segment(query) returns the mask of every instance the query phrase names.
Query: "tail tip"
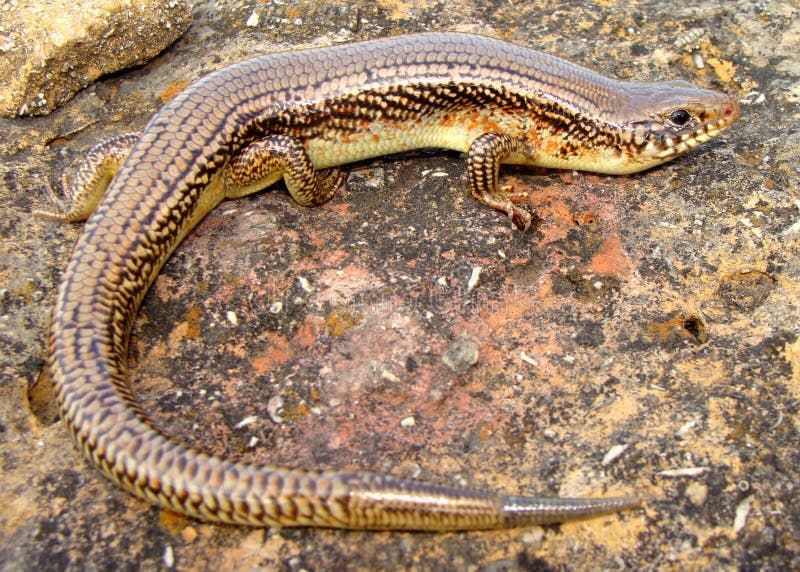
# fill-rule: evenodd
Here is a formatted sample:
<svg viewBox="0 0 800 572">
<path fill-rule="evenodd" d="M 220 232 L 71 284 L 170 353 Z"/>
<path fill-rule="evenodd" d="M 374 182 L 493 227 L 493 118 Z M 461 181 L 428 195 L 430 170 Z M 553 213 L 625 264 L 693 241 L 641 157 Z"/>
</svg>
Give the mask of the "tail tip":
<svg viewBox="0 0 800 572">
<path fill-rule="evenodd" d="M 510 496 L 503 496 L 501 502 L 503 516 L 508 526 L 526 526 L 557 523 L 594 517 L 642 507 L 642 501 L 638 497 L 630 496 L 623 496 L 603 498 L 541 498 Z"/>
</svg>

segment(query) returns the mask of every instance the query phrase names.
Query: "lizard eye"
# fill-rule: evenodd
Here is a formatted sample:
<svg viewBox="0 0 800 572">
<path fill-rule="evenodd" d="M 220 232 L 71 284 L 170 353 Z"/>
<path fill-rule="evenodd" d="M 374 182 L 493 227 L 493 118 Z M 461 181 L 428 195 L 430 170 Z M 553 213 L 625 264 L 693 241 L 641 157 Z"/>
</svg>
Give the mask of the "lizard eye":
<svg viewBox="0 0 800 572">
<path fill-rule="evenodd" d="M 678 109 L 673 111 L 667 115 L 667 120 L 672 124 L 677 127 L 682 127 L 686 125 L 691 119 L 691 115 L 686 110 L 682 109 Z"/>
</svg>

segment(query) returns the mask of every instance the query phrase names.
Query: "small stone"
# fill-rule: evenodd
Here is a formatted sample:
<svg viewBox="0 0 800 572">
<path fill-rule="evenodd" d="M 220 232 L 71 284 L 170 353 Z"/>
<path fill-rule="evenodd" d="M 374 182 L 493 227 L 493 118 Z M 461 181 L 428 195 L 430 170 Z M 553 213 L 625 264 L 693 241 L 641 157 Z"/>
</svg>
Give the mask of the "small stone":
<svg viewBox="0 0 800 572">
<path fill-rule="evenodd" d="M 698 425 L 697 420 L 694 419 L 689 421 L 683 425 L 677 430 L 675 434 L 677 438 L 682 438 L 693 429 Z"/>
<path fill-rule="evenodd" d="M 197 529 L 192 526 L 186 526 L 181 532 L 181 537 L 187 544 L 193 542 L 197 538 L 198 534 Z"/>
<path fill-rule="evenodd" d="M 520 352 L 520 357 L 522 361 L 532 366 L 537 367 L 538 367 L 538 361 L 537 361 L 533 358 L 529 356 L 523 351 Z"/>
<path fill-rule="evenodd" d="M 734 534 L 738 534 L 744 528 L 751 509 L 752 501 L 752 497 L 747 497 L 738 504 L 735 511 L 735 516 L 733 526 L 733 530 Z"/>
<path fill-rule="evenodd" d="M 614 462 L 618 458 L 630 447 L 626 444 L 619 444 L 611 447 L 607 453 L 604 456 L 601 462 L 602 466 L 607 466 Z"/>
<path fill-rule="evenodd" d="M 274 423 L 279 424 L 283 423 L 284 420 L 281 414 L 283 410 L 284 400 L 280 395 L 272 396 L 268 401 L 267 406 L 267 410 L 270 418 Z"/>
<path fill-rule="evenodd" d="M 468 281 L 467 290 L 471 291 L 478 285 L 482 268 L 480 267 L 473 267 L 471 275 Z"/>
<path fill-rule="evenodd" d="M 248 416 L 243 419 L 234 426 L 234 428 L 239 429 L 252 424 L 256 422 L 259 418 L 256 416 Z"/>
<path fill-rule="evenodd" d="M 460 339 L 452 342 L 448 347 L 441 359 L 444 364 L 457 374 L 463 374 L 473 365 L 478 361 L 478 344 L 472 340 L 466 339 Z"/>
<path fill-rule="evenodd" d="M 540 527 L 536 527 L 526 531 L 522 535 L 522 542 L 529 547 L 537 548 L 541 545 L 544 540 L 545 535 L 544 530 Z"/>
<path fill-rule="evenodd" d="M 251 27 L 256 27 L 259 25 L 260 19 L 259 15 L 255 10 L 248 19 L 245 24 L 246 26 Z"/>
<path fill-rule="evenodd" d="M 388 370 L 382 370 L 381 374 L 381 378 L 390 382 L 395 383 L 400 383 L 401 379 L 395 374 Z"/>
<path fill-rule="evenodd" d="M 163 557 L 163 561 L 166 568 L 170 569 L 174 567 L 175 562 L 173 549 L 171 545 L 168 545 L 165 549 Z"/>
<path fill-rule="evenodd" d="M 673 469 L 661 471 L 658 474 L 665 477 L 672 478 L 693 478 L 701 476 L 707 473 L 710 469 L 707 467 L 686 467 L 688 468 Z"/>
<path fill-rule="evenodd" d="M 706 501 L 708 493 L 708 487 L 704 483 L 696 482 L 691 482 L 686 488 L 685 494 L 686 496 L 692 504 L 698 507 L 702 506 Z"/>
</svg>

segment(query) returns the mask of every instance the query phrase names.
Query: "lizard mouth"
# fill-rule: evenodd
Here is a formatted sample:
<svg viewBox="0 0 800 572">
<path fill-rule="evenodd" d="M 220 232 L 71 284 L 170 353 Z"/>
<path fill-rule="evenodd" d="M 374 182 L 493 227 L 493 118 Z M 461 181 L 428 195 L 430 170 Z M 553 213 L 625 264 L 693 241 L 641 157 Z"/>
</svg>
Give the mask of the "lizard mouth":
<svg viewBox="0 0 800 572">
<path fill-rule="evenodd" d="M 662 160 L 685 152 L 715 137 L 734 123 L 739 116 L 740 112 L 738 102 L 732 98 L 727 100 L 726 105 L 720 107 L 716 115 L 700 125 L 693 131 L 676 136 L 664 138 L 665 149 L 655 155 Z"/>
</svg>

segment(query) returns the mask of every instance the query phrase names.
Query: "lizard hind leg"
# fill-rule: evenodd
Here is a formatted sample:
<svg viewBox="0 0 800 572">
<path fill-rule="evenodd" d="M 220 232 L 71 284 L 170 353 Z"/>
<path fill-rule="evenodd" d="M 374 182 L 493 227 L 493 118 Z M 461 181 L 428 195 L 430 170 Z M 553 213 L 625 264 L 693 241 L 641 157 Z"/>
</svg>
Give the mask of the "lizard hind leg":
<svg viewBox="0 0 800 572">
<path fill-rule="evenodd" d="M 326 202 L 332 198 L 343 180 L 343 175 L 339 169 L 316 170 L 313 165 L 304 146 L 298 139 L 283 135 L 272 135 L 252 143 L 229 162 L 225 179 L 226 196 L 230 198 L 240 197 L 265 188 L 283 178 L 290 194 L 297 203 L 303 206 L 314 206 Z"/>
<path fill-rule="evenodd" d="M 62 178 L 62 198 L 47 184 L 46 189 L 55 211 L 34 210 L 34 215 L 55 220 L 75 222 L 88 219 L 97 206 L 109 185 L 139 139 L 140 132 L 128 132 L 104 139 L 90 149 L 80 164 L 71 180 L 64 174 Z"/>
<path fill-rule="evenodd" d="M 527 201 L 527 194 L 514 191 L 510 185 L 499 185 L 499 170 L 501 163 L 511 159 L 533 162 L 535 158 L 535 151 L 521 140 L 499 132 L 490 132 L 482 135 L 473 141 L 469 148 L 467 156 L 467 169 L 471 193 L 474 198 L 483 204 L 507 214 L 515 226 L 521 230 L 528 230 L 534 217 L 529 211 L 514 204 Z"/>
</svg>

